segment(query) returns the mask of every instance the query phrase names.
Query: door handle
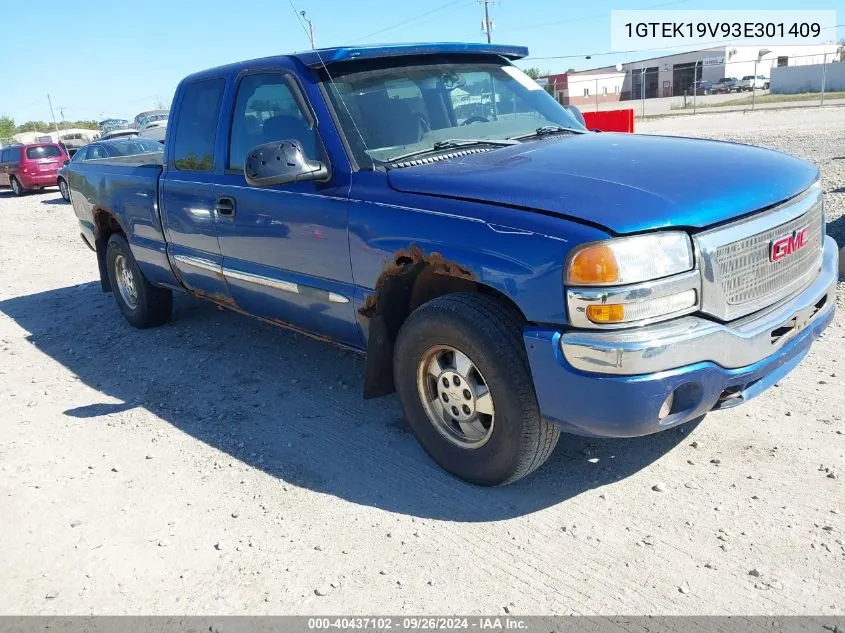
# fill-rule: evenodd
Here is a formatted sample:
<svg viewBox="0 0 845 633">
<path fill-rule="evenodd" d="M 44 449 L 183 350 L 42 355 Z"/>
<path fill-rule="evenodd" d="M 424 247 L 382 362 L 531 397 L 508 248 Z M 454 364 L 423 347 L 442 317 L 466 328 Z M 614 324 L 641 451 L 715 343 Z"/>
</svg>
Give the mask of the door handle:
<svg viewBox="0 0 845 633">
<path fill-rule="evenodd" d="M 228 197 L 221 197 L 216 203 L 214 209 L 217 216 L 231 218 L 235 215 L 235 199 Z"/>
</svg>

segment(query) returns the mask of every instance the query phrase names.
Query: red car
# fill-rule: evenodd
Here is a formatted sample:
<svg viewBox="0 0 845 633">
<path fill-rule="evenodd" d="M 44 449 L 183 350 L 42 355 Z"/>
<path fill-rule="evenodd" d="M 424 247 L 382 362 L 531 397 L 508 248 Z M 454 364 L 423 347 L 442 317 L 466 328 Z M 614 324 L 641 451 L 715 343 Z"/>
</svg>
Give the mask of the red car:
<svg viewBox="0 0 845 633">
<path fill-rule="evenodd" d="M 69 158 L 65 150 L 61 145 L 54 143 L 35 143 L 9 146 L 0 149 L 0 187 L 11 187 L 14 194 L 20 196 L 30 190 L 39 190 L 45 187 L 57 186 L 57 172 Z"/>
</svg>

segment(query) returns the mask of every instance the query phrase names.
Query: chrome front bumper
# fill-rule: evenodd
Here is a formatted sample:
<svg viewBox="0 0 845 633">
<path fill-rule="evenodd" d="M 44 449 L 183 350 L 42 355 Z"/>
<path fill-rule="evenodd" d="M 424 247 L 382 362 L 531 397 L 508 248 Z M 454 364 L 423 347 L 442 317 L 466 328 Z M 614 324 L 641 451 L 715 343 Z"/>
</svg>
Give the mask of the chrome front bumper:
<svg viewBox="0 0 845 633">
<path fill-rule="evenodd" d="M 838 267 L 838 248 L 833 238 L 826 236 L 824 242 L 822 266 L 815 280 L 801 292 L 763 312 L 726 324 L 719 323 L 696 316 L 685 317 L 666 322 L 628 330 L 594 331 L 579 330 L 566 332 L 560 338 L 561 351 L 570 366 L 583 371 L 619 375 L 647 374 L 681 367 L 704 361 L 711 361 L 725 368 L 737 368 L 753 364 L 775 353 L 808 326 L 834 310 Z"/>
</svg>

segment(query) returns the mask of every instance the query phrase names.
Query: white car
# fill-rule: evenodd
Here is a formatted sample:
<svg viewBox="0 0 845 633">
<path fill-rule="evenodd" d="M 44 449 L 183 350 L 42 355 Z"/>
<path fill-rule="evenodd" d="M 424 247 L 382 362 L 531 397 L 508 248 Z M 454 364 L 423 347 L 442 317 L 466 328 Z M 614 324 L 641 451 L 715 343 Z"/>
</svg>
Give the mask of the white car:
<svg viewBox="0 0 845 633">
<path fill-rule="evenodd" d="M 769 88 L 769 79 L 761 75 L 754 76 L 751 75 L 742 77 L 741 86 L 742 91 L 749 91 L 761 89 L 765 90 Z"/>
</svg>

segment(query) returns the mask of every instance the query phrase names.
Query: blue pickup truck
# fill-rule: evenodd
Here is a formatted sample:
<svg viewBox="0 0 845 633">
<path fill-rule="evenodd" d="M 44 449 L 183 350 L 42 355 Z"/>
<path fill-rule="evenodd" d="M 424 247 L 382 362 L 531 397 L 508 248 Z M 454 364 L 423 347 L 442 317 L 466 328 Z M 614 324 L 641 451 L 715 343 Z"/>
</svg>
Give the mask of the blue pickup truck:
<svg viewBox="0 0 845 633">
<path fill-rule="evenodd" d="M 825 235 L 824 202 L 817 167 L 778 152 L 723 142 L 590 131 L 511 62 L 528 54 L 523 47 L 470 44 L 423 44 L 317 50 L 238 63 L 193 74 L 181 82 L 175 94 L 163 154 L 70 162 L 68 174 L 71 197 L 84 240 L 97 255 L 103 291 L 111 291 L 124 318 L 140 329 L 167 322 L 176 290 L 367 354 L 363 397 L 397 393 L 412 431 L 432 458 L 454 475 L 481 485 L 514 482 L 545 463 L 563 432 L 592 436 L 633 437 L 668 429 L 748 400 L 794 369 L 833 317 L 838 256 L 834 241 Z"/>
</svg>

